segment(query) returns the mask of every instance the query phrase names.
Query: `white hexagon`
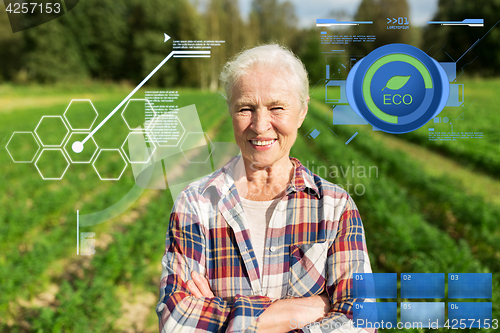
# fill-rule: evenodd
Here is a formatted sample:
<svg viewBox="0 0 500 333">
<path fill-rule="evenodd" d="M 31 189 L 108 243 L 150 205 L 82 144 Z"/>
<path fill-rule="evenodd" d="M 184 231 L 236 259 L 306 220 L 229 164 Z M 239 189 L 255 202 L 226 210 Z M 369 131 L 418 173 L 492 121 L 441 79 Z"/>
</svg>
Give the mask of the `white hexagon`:
<svg viewBox="0 0 500 333">
<path fill-rule="evenodd" d="M 71 138 L 74 134 L 79 135 L 87 135 L 91 133 L 89 132 L 72 132 L 68 138 L 68 139 L 64 145 L 63 148 L 67 155 L 71 163 L 80 164 L 86 164 L 90 163 L 97 153 L 99 149 L 99 148 L 93 137 L 94 136 L 90 137 L 90 140 L 92 140 L 96 147 L 92 155 L 88 161 L 74 161 L 71 157 L 71 153 L 72 155 L 73 151 L 71 147 L 69 147 L 70 151 L 69 153 L 67 147 L 70 142 L 71 142 Z"/>
<path fill-rule="evenodd" d="M 159 147 L 175 147 L 179 145 L 179 144 L 182 140 L 186 131 L 179 118 L 175 115 L 169 115 L 165 114 L 158 117 L 157 118 L 155 122 L 151 127 L 151 134 L 154 139 L 154 140 Z M 175 144 L 165 144 L 161 142 L 162 137 L 161 139 L 160 135 L 165 132 L 161 129 L 156 128 L 162 122 L 160 121 L 165 120 L 167 119 L 175 119 L 177 120 L 177 124 L 182 128 L 182 131 L 179 136 L 175 142 Z"/>
<path fill-rule="evenodd" d="M 48 116 L 42 116 L 42 117 L 36 127 L 34 132 L 43 147 L 59 147 L 63 144 L 69 133 L 70 132 L 68 126 L 67 126 L 65 121 L 64 121 L 63 117 L 59 116 L 52 115 Z M 42 122 L 44 118 L 59 118 L 65 127 L 67 132 L 66 133 L 60 144 L 56 145 L 47 145 L 43 143 L 43 140 L 42 140 L 37 132 L 38 127 L 39 127 Z"/>
<path fill-rule="evenodd" d="M 41 176 L 43 180 L 61 180 L 64 176 L 66 172 L 70 165 L 70 163 L 68 160 L 68 159 L 64 153 L 61 148 L 44 148 L 38 157 L 35 163 L 35 166 Z M 37 164 L 40 159 L 45 151 L 60 151 L 62 155 L 66 161 L 67 165 L 61 176 L 58 178 L 54 178 L 44 177 L 41 170 L 39 168 Z"/>
<path fill-rule="evenodd" d="M 150 136 L 150 134 L 146 132 L 141 132 L 133 131 L 128 134 L 121 147 L 126 158 L 129 163 L 140 164 L 148 163 L 150 160 L 153 154 L 157 148 Z M 132 161 L 129 157 L 124 147 L 129 139 L 130 135 L 144 135 L 148 136 L 149 142 L 152 146 L 153 147 L 144 147 L 149 151 L 149 155 L 147 159 L 145 160 L 140 161 L 136 160 Z M 139 145 L 139 142 L 135 143 L 133 143 Z M 138 147 L 136 148 L 142 149 L 142 147 Z"/>
<path fill-rule="evenodd" d="M 123 154 L 120 149 L 101 149 L 94 160 L 92 164 L 93 167 L 97 174 L 101 180 L 119 180 L 123 174 L 128 164 L 127 163 L 127 162 L 123 156 Z M 124 163 L 124 167 L 121 172 L 118 178 L 102 178 L 100 174 L 95 165 L 95 164 L 98 159 L 100 155 L 103 151 L 118 151 Z"/>
<path fill-rule="evenodd" d="M 131 101 L 145 101 L 153 113 L 153 118 L 147 124 L 145 128 L 146 131 L 150 129 L 152 126 L 156 117 L 156 113 L 154 109 L 148 99 L 131 99 L 129 100 L 128 100 L 126 105 L 121 113 L 121 115 L 125 123 L 129 129 L 129 130 L 134 131 L 143 131 L 142 129 L 132 128 L 125 118 L 124 114 Z"/>
<path fill-rule="evenodd" d="M 38 142 L 38 141 L 33 133 L 34 132 L 17 131 L 19 132 L 14 132 L 7 143 L 5 147 L 9 155 L 15 164 L 16 163 L 32 163 L 38 153 L 40 149 L 40 145 Z M 34 140 L 38 147 L 36 151 L 33 156 L 33 158 L 29 161 L 16 161 L 9 150 L 8 147 L 9 144 L 13 138 L 15 134 L 31 134 Z"/>
<path fill-rule="evenodd" d="M 190 132 L 188 133 L 187 133 L 181 145 L 180 149 L 186 159 L 189 163 L 206 163 L 210 157 L 215 147 L 214 146 L 209 137 L 207 133 L 203 132 Z M 183 149 L 184 144 L 185 145 L 187 140 L 190 135 L 199 135 L 201 134 L 205 135 L 204 136 L 208 141 L 211 147 L 210 151 L 205 161 L 191 161 L 188 157 L 184 152 L 184 150 L 188 150 L 198 148 L 204 146 L 202 145 L 198 145 L 191 147 L 185 147 L 185 149 Z"/>
<path fill-rule="evenodd" d="M 90 131 L 98 117 L 98 113 L 95 107 L 91 101 L 90 99 L 72 99 L 68 106 L 63 115 L 65 119 L 69 125 L 72 130 L 79 131 Z M 73 102 L 88 102 L 92 108 L 96 115 L 95 115 L 94 119 L 91 124 L 90 127 L 86 128 L 74 128 L 69 120 L 66 116 L 66 114 L 69 110 Z"/>
</svg>

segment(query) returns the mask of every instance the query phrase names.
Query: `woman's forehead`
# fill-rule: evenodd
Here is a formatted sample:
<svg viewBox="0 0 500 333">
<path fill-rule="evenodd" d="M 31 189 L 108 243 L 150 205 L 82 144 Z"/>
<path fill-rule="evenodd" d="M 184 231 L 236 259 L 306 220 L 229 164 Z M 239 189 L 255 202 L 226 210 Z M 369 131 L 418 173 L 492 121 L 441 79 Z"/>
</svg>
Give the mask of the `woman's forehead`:
<svg viewBox="0 0 500 333">
<path fill-rule="evenodd" d="M 249 71 L 240 77 L 235 84 L 233 90 L 233 100 L 235 103 L 249 100 L 247 101 L 265 100 L 269 102 L 276 101 L 283 101 L 292 99 L 296 99 L 297 95 L 296 89 L 292 86 L 286 76 L 287 73 L 279 72 L 272 72 L 261 70 Z"/>
</svg>

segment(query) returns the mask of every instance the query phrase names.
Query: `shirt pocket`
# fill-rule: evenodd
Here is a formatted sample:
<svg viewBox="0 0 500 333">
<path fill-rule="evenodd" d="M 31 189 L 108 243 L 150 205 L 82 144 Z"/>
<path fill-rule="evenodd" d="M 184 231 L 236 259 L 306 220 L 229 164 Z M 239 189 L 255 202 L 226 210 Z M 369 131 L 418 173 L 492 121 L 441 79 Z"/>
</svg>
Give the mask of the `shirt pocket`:
<svg viewBox="0 0 500 333">
<path fill-rule="evenodd" d="M 322 242 L 320 243 L 311 243 L 295 245 L 290 245 L 290 250 L 289 265 L 290 269 L 289 274 L 289 286 L 287 292 L 288 296 L 297 297 L 311 296 L 321 294 L 325 289 L 328 242 Z"/>
</svg>

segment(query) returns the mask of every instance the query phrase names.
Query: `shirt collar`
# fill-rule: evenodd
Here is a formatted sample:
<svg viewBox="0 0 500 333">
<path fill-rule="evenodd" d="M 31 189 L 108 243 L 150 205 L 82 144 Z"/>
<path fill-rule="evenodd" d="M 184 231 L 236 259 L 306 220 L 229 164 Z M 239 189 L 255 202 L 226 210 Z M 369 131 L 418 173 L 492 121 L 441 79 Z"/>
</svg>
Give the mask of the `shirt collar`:
<svg viewBox="0 0 500 333">
<path fill-rule="evenodd" d="M 292 192 L 311 192 L 308 190 L 312 190 L 317 198 L 320 198 L 320 192 L 317 186 L 314 178 L 314 174 L 304 166 L 303 166 L 299 160 L 293 157 L 289 157 L 295 166 L 295 172 L 291 182 L 287 191 L 287 195 Z"/>
<path fill-rule="evenodd" d="M 293 157 L 289 157 L 294 164 L 295 170 L 292 180 L 289 185 L 286 192 L 287 195 L 294 192 L 306 192 L 310 193 L 310 189 L 318 199 L 321 197 L 319 188 L 317 187 L 314 174 L 304 166 L 303 166 L 299 160 Z M 213 186 L 216 188 L 220 196 L 224 196 L 234 185 L 234 174 L 235 166 L 242 157 L 239 155 L 230 160 L 226 165 L 213 174 L 202 189 L 202 194 L 209 188 Z"/>
</svg>

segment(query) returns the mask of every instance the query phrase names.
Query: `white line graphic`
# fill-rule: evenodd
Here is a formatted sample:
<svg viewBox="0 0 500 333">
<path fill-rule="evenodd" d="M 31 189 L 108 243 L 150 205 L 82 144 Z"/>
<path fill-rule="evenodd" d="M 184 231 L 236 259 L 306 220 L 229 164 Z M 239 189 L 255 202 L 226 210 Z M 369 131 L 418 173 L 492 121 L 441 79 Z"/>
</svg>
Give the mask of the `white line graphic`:
<svg viewBox="0 0 500 333">
<path fill-rule="evenodd" d="M 97 125 L 95 129 L 90 132 L 85 139 L 80 142 L 73 143 L 72 148 L 74 152 L 78 153 L 83 151 L 83 146 L 103 125 L 124 105 L 144 84 L 165 64 L 172 56 L 179 55 L 183 57 L 200 57 L 200 55 L 205 55 L 205 57 L 210 57 L 210 51 L 186 51 L 174 50 L 136 87 L 109 115 L 98 125 Z"/>
</svg>

